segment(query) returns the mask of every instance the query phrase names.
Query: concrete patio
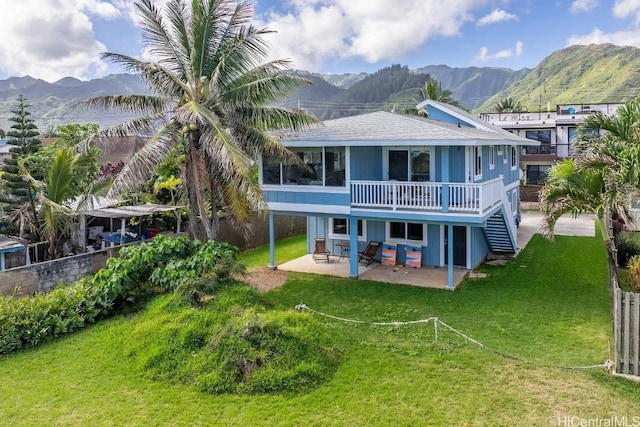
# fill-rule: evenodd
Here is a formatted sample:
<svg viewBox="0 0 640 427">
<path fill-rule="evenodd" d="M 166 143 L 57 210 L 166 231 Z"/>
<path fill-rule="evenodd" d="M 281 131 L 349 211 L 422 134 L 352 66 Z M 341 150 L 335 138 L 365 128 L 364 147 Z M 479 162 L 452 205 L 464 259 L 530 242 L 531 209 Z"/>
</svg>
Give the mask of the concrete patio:
<svg viewBox="0 0 640 427">
<path fill-rule="evenodd" d="M 366 280 L 441 289 L 447 289 L 447 267 L 422 267 L 418 269 L 397 266 L 383 265 L 377 262 L 367 266 L 359 263 L 358 272 L 359 279 Z M 345 278 L 349 278 L 349 258 L 341 258 L 337 255 L 330 255 L 330 262 L 322 261 L 315 262 L 310 253 L 301 257 L 277 266 L 279 270 L 320 274 Z M 594 237 L 595 232 L 594 223 L 595 217 L 591 215 L 582 215 L 575 219 L 569 216 L 560 218 L 555 229 L 555 235 L 584 236 Z M 540 224 L 542 216 L 538 211 L 523 211 L 521 224 L 518 230 L 518 253 L 526 246 L 534 234 L 541 233 Z M 454 271 L 454 289 L 473 271 L 455 266 Z"/>
</svg>

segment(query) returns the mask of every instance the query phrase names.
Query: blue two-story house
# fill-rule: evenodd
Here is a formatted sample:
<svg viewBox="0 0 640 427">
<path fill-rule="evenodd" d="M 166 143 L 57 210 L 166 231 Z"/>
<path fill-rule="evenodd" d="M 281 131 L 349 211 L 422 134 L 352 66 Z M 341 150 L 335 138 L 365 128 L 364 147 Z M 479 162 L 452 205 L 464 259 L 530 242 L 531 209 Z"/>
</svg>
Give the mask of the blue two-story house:
<svg viewBox="0 0 640 427">
<path fill-rule="evenodd" d="M 327 121 L 322 125 L 298 133 L 281 135 L 281 142 L 307 163 L 307 168 L 284 165 L 269 158 L 261 158 L 259 175 L 261 187 L 270 210 L 270 229 L 271 267 L 275 268 L 273 215 L 303 215 L 307 217 L 308 252 L 313 253 L 315 237 L 324 237 L 332 253 L 339 253 L 336 243 L 349 242 L 350 277 L 358 277 L 358 252 L 363 251 L 369 241 L 389 241 L 397 244 L 397 263 L 404 263 L 404 246 L 422 247 L 421 265 L 448 267 L 448 287 L 452 288 L 454 266 L 472 269 L 484 260 L 490 251 L 515 253 L 517 249 L 517 224 L 519 220 L 519 160 L 522 146 L 540 143 L 516 136 L 449 105 L 427 100 L 417 106 L 426 110 L 429 118 L 385 112 L 370 113 Z"/>
</svg>

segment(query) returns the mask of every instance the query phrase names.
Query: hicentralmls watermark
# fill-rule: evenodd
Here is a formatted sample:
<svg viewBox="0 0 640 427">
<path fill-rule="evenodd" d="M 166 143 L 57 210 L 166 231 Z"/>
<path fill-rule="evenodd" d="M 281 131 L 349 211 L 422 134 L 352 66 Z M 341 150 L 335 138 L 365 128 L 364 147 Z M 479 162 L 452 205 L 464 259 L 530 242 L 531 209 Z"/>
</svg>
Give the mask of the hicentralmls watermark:
<svg viewBox="0 0 640 427">
<path fill-rule="evenodd" d="M 570 416 L 558 417 L 557 426 L 562 427 L 640 427 L 640 415 L 636 416 L 612 416 L 604 418 L 584 418 L 577 416 Z"/>
</svg>

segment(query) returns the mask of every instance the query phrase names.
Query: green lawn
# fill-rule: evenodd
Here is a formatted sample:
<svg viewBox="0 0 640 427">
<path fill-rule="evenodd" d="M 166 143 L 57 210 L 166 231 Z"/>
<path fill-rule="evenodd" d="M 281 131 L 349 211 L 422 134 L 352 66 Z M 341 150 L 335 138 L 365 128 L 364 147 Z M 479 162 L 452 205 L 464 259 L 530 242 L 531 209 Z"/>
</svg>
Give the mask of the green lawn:
<svg viewBox="0 0 640 427">
<path fill-rule="evenodd" d="M 482 267 L 488 278 L 468 280 L 455 292 L 304 274 L 291 274 L 286 285 L 264 295 L 276 307 L 292 308 L 301 301 L 317 310 L 341 317 L 380 322 L 423 319 L 434 316 L 488 346 L 482 349 L 441 328 L 435 344 L 433 324 L 396 327 L 353 324 L 322 318 L 344 352 L 343 362 L 331 381 L 304 394 L 248 396 L 200 394 L 194 388 L 151 381 L 123 353 L 120 337 L 129 333 L 143 314 L 117 317 L 40 348 L 0 358 L 0 425 L 129 426 L 171 425 L 272 426 L 433 426 L 558 425 L 558 418 L 575 416 L 590 419 L 640 415 L 640 384 L 610 377 L 602 370 L 563 369 L 557 366 L 582 366 L 602 363 L 608 356 L 611 326 L 604 244 L 596 238 L 558 236 L 553 244 L 536 235 L 516 260 L 503 267 Z M 278 242 L 288 249 L 277 252 L 279 263 L 306 250 L 303 237 Z M 268 265 L 268 251 L 263 248 L 243 254 L 243 260 L 250 265 Z"/>
</svg>

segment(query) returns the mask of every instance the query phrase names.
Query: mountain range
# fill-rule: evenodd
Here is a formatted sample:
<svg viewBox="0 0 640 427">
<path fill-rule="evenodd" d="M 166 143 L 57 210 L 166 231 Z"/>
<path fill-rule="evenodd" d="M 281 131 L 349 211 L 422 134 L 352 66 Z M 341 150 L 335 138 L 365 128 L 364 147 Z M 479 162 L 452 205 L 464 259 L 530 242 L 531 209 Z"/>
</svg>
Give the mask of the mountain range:
<svg viewBox="0 0 640 427">
<path fill-rule="evenodd" d="M 333 75 L 293 71 L 311 82 L 282 102 L 283 106 L 305 108 L 323 120 L 370 111 L 387 110 L 406 110 L 421 101 L 419 91 L 429 79 L 437 80 L 443 90 L 450 90 L 453 98 L 471 112 L 492 112 L 500 99 L 511 97 L 529 111 L 546 110 L 548 104 L 553 109 L 556 104 L 579 103 L 620 102 L 638 97 L 640 85 L 640 49 L 609 44 L 571 46 L 554 52 L 532 69 L 511 70 L 506 68 L 483 67 L 452 68 L 445 65 L 431 65 L 411 70 L 399 64 L 381 69 L 374 73 L 352 73 Z M 84 81 L 68 77 L 52 83 L 30 77 L 12 77 L 0 81 L 0 129 L 10 129 L 11 110 L 15 110 L 18 96 L 24 96 L 29 106 L 28 110 L 42 133 L 61 124 L 95 122 L 104 128 L 123 121 L 130 117 L 127 113 L 82 109 L 77 107 L 78 102 L 96 96 L 151 93 L 138 76 L 127 74 L 114 74 L 102 78 Z"/>
</svg>

